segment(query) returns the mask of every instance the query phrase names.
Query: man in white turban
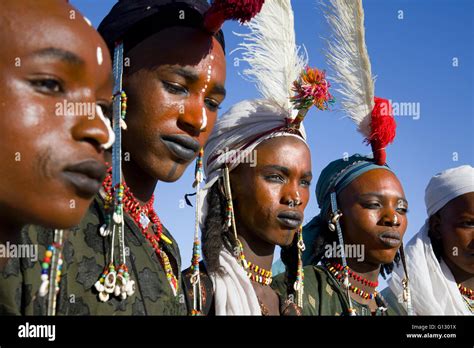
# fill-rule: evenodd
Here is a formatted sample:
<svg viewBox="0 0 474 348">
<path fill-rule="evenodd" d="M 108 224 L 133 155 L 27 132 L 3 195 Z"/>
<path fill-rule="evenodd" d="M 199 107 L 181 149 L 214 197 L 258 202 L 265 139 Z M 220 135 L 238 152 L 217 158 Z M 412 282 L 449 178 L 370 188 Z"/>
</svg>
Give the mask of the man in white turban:
<svg viewBox="0 0 474 348">
<path fill-rule="evenodd" d="M 405 248 L 410 287 L 410 293 L 413 310 L 415 315 L 472 315 L 474 310 L 474 298 L 472 289 L 474 282 L 474 168 L 469 165 L 465 165 L 446 170 L 434 176 L 430 181 L 425 192 L 425 201 L 427 209 L 428 218 L 422 228 L 410 241 Z M 404 275 L 402 267 L 396 267 L 389 282 L 389 288 L 400 301 L 403 295 L 403 291 L 400 280 Z"/>
</svg>

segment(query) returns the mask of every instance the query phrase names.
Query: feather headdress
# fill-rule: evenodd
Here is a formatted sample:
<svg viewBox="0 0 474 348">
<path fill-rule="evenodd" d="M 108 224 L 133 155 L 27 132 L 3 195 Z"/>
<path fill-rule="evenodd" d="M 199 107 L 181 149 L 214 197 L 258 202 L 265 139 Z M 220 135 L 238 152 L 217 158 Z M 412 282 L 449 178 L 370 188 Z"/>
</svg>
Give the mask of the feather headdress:
<svg viewBox="0 0 474 348">
<path fill-rule="evenodd" d="M 251 31 L 235 35 L 244 38 L 237 49 L 242 52 L 242 60 L 249 64 L 250 68 L 244 70 L 243 74 L 253 82 L 263 98 L 274 102 L 284 109 L 291 110 L 292 106 L 289 99 L 293 82 L 297 79 L 302 70 L 306 67 L 308 60 L 305 50 L 296 45 L 294 27 L 294 17 L 290 0 L 274 0 L 266 2 L 260 14 L 245 26 Z"/>
<path fill-rule="evenodd" d="M 371 65 L 365 41 L 364 15 L 362 0 L 328 0 L 322 4 L 325 16 L 331 29 L 332 38 L 328 41 L 327 62 L 334 73 L 333 79 L 339 84 L 338 92 L 342 95 L 341 103 L 344 110 L 358 127 L 358 131 L 364 135 L 366 142 L 371 144 L 376 163 L 380 165 L 385 164 L 385 147 L 394 140 L 396 129 L 396 124 L 392 114 L 391 106 L 388 100 L 374 96 L 374 80 L 371 69 Z"/>
<path fill-rule="evenodd" d="M 250 65 L 250 68 L 244 70 L 242 74 L 255 84 L 263 99 L 272 102 L 278 106 L 287 114 L 288 120 L 296 129 L 299 125 L 310 107 L 314 105 L 321 110 L 327 109 L 328 105 L 334 101 L 328 90 L 330 84 L 326 81 L 324 72 L 317 69 L 308 67 L 308 60 L 307 53 L 304 47 L 296 45 L 294 26 L 294 17 L 290 0 L 274 0 L 266 2 L 260 14 L 247 24 L 249 33 L 235 34 L 243 39 L 236 51 L 242 51 L 242 60 Z"/>
</svg>

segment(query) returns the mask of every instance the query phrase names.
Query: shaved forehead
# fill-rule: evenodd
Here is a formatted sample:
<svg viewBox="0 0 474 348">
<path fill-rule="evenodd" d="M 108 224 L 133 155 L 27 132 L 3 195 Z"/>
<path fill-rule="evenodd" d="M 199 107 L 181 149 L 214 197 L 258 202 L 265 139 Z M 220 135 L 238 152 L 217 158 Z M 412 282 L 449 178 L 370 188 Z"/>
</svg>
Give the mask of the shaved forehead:
<svg viewBox="0 0 474 348">
<path fill-rule="evenodd" d="M 52 46 L 48 41 L 58 43 L 67 39 L 78 39 L 77 34 L 84 40 L 91 40 L 87 43 L 105 48 L 103 41 L 99 34 L 87 22 L 82 14 L 65 0 L 0 0 L 0 39 L 4 47 L 10 49 L 14 49 L 18 46 L 34 46 L 35 42 L 38 47 L 31 47 L 36 49 L 40 49 L 47 45 Z M 63 40 L 56 39 L 63 37 Z M 32 45 L 25 45 L 30 42 Z"/>
<path fill-rule="evenodd" d="M 18 59 L 24 59 L 33 56 L 39 52 L 64 52 L 63 57 L 75 55 L 88 63 L 95 69 L 104 63 L 105 69 L 111 69 L 110 57 L 105 43 L 98 33 L 78 10 L 73 7 L 65 0 L 0 0 L 0 40 L 3 49 L 0 58 L 0 66 L 11 66 L 12 62 Z"/>
</svg>

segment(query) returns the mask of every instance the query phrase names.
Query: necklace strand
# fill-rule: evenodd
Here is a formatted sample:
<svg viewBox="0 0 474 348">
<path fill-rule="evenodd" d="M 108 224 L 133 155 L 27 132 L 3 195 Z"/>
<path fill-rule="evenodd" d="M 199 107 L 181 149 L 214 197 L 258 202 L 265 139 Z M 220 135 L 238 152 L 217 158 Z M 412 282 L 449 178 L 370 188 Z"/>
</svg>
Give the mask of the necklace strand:
<svg viewBox="0 0 474 348">
<path fill-rule="evenodd" d="M 151 199 L 142 206 L 131 191 L 124 181 L 123 186 L 123 194 L 122 198 L 124 209 L 133 219 L 139 228 L 142 234 L 151 245 L 158 257 L 164 269 L 168 281 L 175 296 L 177 295 L 179 285 L 177 278 L 174 273 L 168 256 L 160 245 L 161 240 L 169 244 L 173 242 L 163 234 L 163 227 L 161 222 L 153 207 L 154 199 L 154 194 Z M 108 174 L 102 185 L 106 193 L 105 206 L 105 210 L 110 209 L 110 203 L 113 196 L 111 166 L 108 170 Z M 151 221 L 153 233 L 149 233 L 149 225 Z"/>
</svg>

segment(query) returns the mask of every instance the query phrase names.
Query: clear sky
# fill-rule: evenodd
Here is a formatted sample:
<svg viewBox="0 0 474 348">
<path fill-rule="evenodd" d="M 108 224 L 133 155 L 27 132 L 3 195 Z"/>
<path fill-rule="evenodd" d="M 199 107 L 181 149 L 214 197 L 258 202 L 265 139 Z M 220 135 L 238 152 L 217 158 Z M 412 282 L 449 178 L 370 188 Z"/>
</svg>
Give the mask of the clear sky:
<svg viewBox="0 0 474 348">
<path fill-rule="evenodd" d="M 395 142 L 387 148 L 387 161 L 402 182 L 409 204 L 409 224 L 405 238 L 406 242 L 419 230 L 425 219 L 424 190 L 430 178 L 439 171 L 464 164 L 474 165 L 474 0 L 364 0 L 366 41 L 372 65 L 373 74 L 377 76 L 375 92 L 377 96 L 393 100 L 398 128 Z M 318 112 L 311 110 L 306 118 L 305 123 L 311 149 L 314 179 L 312 190 L 322 169 L 333 160 L 355 152 L 368 154 L 370 149 L 362 143 L 363 137 L 356 132 L 354 124 L 340 112 L 336 103 L 333 112 Z M 184 204 L 184 194 L 192 192 L 194 164 L 192 164 L 180 180 L 175 183 L 159 183 L 155 195 L 155 207 L 161 219 L 177 240 L 181 250 L 183 268 L 188 268 L 191 256 L 194 224 L 194 210 Z M 328 28 L 315 0 L 293 0 L 297 42 L 307 48 L 312 66 L 326 68 L 323 56 L 324 42 L 322 38 L 328 37 Z M 234 66 L 234 60 L 239 54 L 229 55 L 239 42 L 231 31 L 241 32 L 246 30 L 235 23 L 226 23 L 224 27 L 228 58 L 226 87 L 229 93 L 222 107 L 222 113 L 234 103 L 244 99 L 259 97 L 253 85 L 237 75 L 245 66 Z M 74 5 L 97 26 L 116 1 L 112 0 L 71 0 Z M 313 194 L 305 214 L 305 220 L 309 221 L 319 211 Z"/>
</svg>

